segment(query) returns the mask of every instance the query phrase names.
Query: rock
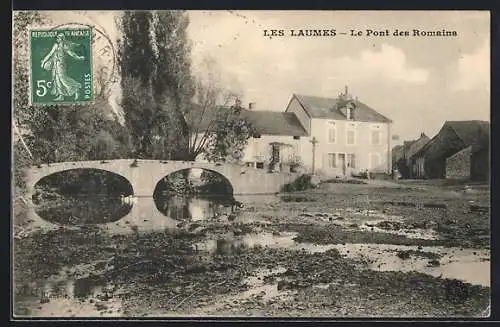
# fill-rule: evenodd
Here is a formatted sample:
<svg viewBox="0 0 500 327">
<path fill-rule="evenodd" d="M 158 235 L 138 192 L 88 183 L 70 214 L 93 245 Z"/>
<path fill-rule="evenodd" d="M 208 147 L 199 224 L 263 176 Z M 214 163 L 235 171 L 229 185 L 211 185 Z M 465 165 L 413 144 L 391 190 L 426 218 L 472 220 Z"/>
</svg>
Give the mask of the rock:
<svg viewBox="0 0 500 327">
<path fill-rule="evenodd" d="M 405 260 L 410 258 L 410 255 L 408 251 L 398 251 L 397 256 L 401 259 Z"/>
<path fill-rule="evenodd" d="M 97 309 L 97 310 L 102 311 L 104 311 L 108 309 L 108 306 L 102 303 L 96 303 L 95 306 Z"/>
<path fill-rule="evenodd" d="M 283 290 L 286 286 L 287 283 L 285 281 L 281 280 L 279 281 L 278 282 L 277 287 L 278 291 Z"/>
</svg>

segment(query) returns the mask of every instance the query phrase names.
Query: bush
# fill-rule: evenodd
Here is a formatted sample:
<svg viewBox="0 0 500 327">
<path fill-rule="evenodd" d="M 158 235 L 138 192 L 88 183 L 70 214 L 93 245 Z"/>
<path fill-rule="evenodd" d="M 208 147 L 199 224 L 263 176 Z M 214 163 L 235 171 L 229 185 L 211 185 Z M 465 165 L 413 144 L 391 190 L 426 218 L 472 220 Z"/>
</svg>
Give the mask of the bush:
<svg viewBox="0 0 500 327">
<path fill-rule="evenodd" d="M 334 183 L 351 184 L 367 184 L 367 183 L 361 180 L 353 179 L 328 179 L 321 182 L 324 183 Z"/>
<path fill-rule="evenodd" d="M 290 183 L 286 184 L 282 187 L 282 192 L 286 192 L 301 191 L 313 188 L 315 187 L 313 183 L 312 182 L 312 175 L 308 174 L 304 174 L 300 176 L 297 179 Z"/>
</svg>

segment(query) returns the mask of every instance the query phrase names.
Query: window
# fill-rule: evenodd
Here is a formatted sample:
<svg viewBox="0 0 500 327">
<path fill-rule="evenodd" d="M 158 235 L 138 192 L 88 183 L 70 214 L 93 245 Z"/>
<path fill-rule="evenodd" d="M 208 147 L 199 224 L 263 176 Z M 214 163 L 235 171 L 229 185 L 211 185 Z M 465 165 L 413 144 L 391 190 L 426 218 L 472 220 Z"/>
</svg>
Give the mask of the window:
<svg viewBox="0 0 500 327">
<path fill-rule="evenodd" d="M 374 145 L 380 145 L 381 139 L 380 134 L 381 134 L 379 130 L 372 130 L 371 133 L 371 144 Z"/>
<path fill-rule="evenodd" d="M 294 141 L 295 140 L 299 140 L 300 138 L 300 136 L 293 136 Z"/>
<path fill-rule="evenodd" d="M 349 129 L 347 130 L 347 134 L 346 141 L 347 145 L 354 145 L 355 143 L 355 130 L 351 130 Z"/>
<path fill-rule="evenodd" d="M 329 153 L 328 156 L 328 163 L 330 168 L 337 168 L 337 160 L 336 153 Z"/>
<path fill-rule="evenodd" d="M 261 138 L 261 135 L 257 133 L 253 135 L 253 138 Z"/>
<path fill-rule="evenodd" d="M 264 169 L 264 163 L 262 162 L 257 162 L 256 164 L 256 168 L 259 169 Z"/>
<path fill-rule="evenodd" d="M 330 127 L 328 130 L 328 142 L 331 143 L 336 143 L 336 131 L 335 127 Z"/>
<path fill-rule="evenodd" d="M 349 154 L 347 154 L 347 167 L 352 168 L 356 168 L 356 159 L 355 154 L 351 153 Z"/>
</svg>

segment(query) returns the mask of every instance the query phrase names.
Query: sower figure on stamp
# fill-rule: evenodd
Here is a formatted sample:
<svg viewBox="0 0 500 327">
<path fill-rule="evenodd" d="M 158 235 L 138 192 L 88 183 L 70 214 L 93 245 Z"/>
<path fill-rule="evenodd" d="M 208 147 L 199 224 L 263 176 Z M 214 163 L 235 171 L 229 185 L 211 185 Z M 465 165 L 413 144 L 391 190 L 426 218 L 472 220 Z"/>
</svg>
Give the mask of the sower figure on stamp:
<svg viewBox="0 0 500 327">
<path fill-rule="evenodd" d="M 56 36 L 56 41 L 51 50 L 42 61 L 41 65 L 43 69 L 48 70 L 52 72 L 52 80 L 53 84 L 51 92 L 52 95 L 56 96 L 55 100 L 59 101 L 64 100 L 64 96 L 73 96 L 76 101 L 79 95 L 79 91 L 83 85 L 68 76 L 66 66 L 65 56 L 66 54 L 77 60 L 84 60 L 84 56 L 80 56 L 73 51 L 72 47 L 77 44 L 66 40 L 65 35 L 61 33 Z"/>
</svg>

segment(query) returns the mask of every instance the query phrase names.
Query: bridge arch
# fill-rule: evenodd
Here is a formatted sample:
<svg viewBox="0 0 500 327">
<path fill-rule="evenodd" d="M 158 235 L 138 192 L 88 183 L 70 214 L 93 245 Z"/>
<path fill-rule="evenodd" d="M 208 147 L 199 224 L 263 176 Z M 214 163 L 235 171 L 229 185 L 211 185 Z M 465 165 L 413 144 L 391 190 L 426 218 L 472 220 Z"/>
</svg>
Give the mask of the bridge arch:
<svg viewBox="0 0 500 327">
<path fill-rule="evenodd" d="M 123 202 L 121 196 L 133 195 L 133 185 L 124 177 L 111 171 L 94 168 L 75 168 L 57 171 L 40 178 L 35 184 L 35 190 L 30 199 L 34 207 L 33 209 L 37 216 L 49 222 L 64 225 L 103 224 L 120 220 L 131 212 L 132 204 Z"/>
<path fill-rule="evenodd" d="M 235 203 L 233 186 L 230 180 L 219 172 L 212 169 L 191 167 L 173 171 L 159 180 L 156 184 L 153 195 L 154 204 L 161 213 L 175 219 L 183 219 L 190 218 L 198 219 L 202 216 L 215 214 L 221 206 L 231 207 Z"/>
<path fill-rule="evenodd" d="M 128 183 L 129 184 L 131 189 L 131 194 L 129 195 L 133 195 L 134 193 L 133 185 L 129 179 L 121 174 L 109 169 L 89 167 L 81 168 L 83 167 L 79 167 L 75 168 L 65 168 L 60 170 L 56 170 L 49 173 L 49 174 L 37 176 L 36 177 L 32 179 L 31 183 L 33 188 L 38 184 L 45 179 L 57 174 L 61 174 L 66 172 L 82 170 L 87 170 L 92 171 L 90 170 L 102 171 L 108 173 L 112 175 L 118 176 Z M 124 194 L 127 195 L 129 194 Z"/>
<path fill-rule="evenodd" d="M 218 170 L 214 168 L 210 168 L 193 166 L 194 167 L 183 168 L 175 170 L 170 172 L 164 176 L 156 183 L 155 188 L 156 189 L 160 183 L 166 179 L 169 176 L 185 171 L 190 171 L 190 177 L 193 177 L 193 172 L 199 171 L 200 176 L 194 176 L 194 178 L 203 178 L 201 175 L 204 173 L 209 173 L 214 175 L 220 177 L 221 184 L 222 182 L 226 188 L 224 193 L 233 195 L 234 189 L 233 182 L 231 181 L 231 177 L 226 176 L 225 173 Z"/>
</svg>

